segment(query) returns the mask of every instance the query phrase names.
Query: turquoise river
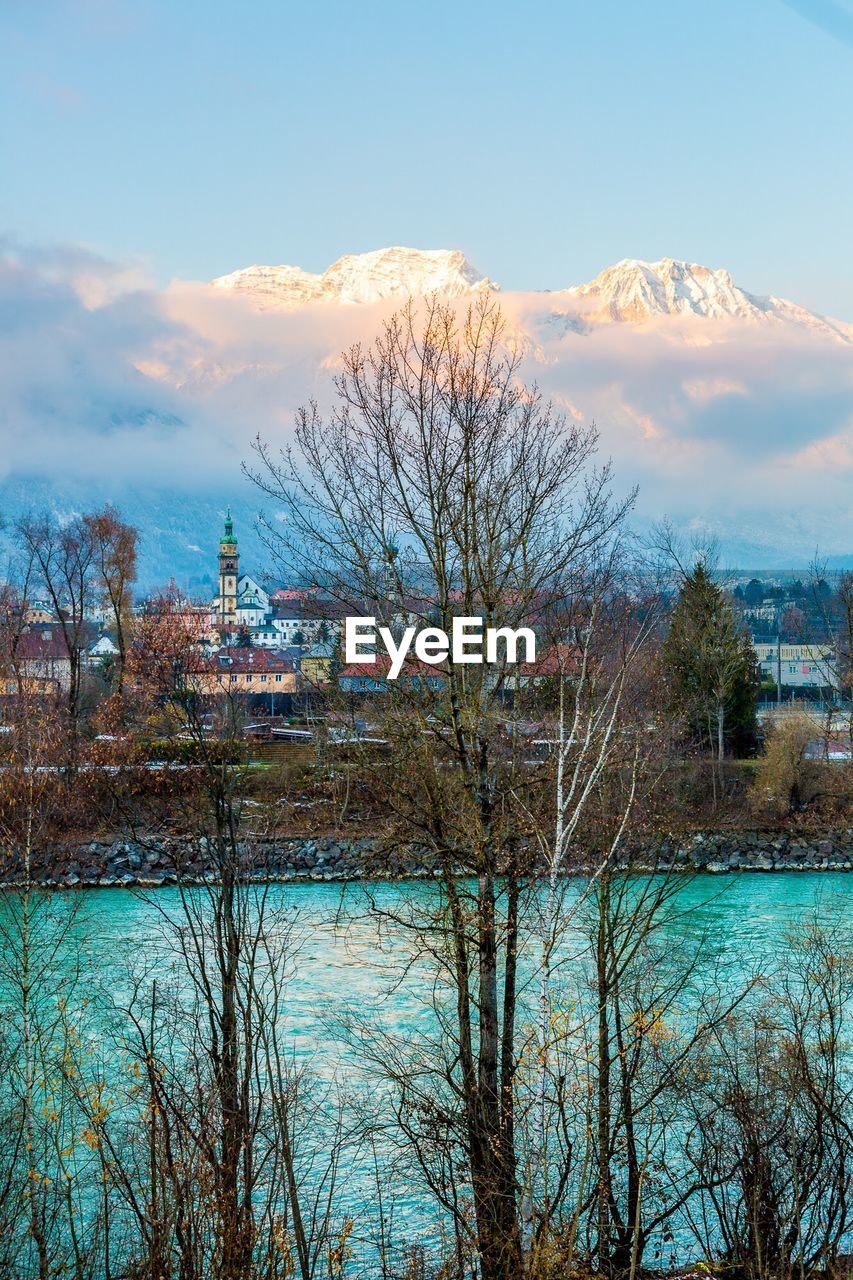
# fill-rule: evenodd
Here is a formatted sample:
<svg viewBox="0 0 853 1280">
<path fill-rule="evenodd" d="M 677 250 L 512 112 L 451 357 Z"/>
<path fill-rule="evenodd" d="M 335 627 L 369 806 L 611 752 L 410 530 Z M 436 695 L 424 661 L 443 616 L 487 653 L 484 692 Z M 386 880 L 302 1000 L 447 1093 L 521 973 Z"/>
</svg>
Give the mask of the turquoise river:
<svg viewBox="0 0 853 1280">
<path fill-rule="evenodd" d="M 317 882 L 271 886 L 270 901 L 291 928 L 293 944 L 281 1017 L 291 1058 L 321 1080 L 334 1081 L 356 1092 L 369 1078 L 366 1065 L 344 1027 L 355 1015 L 361 1026 L 414 1037 L 434 1026 L 429 973 L 422 965 L 402 963 L 409 953 L 406 937 L 371 908 L 363 889 Z M 788 872 L 690 876 L 681 883 L 662 937 L 671 937 L 673 951 L 701 940 L 703 959 L 734 984 L 760 971 L 768 976 L 785 966 L 790 929 L 818 916 L 853 936 L 853 874 Z M 171 964 L 163 937 L 162 915 L 179 911 L 178 891 L 164 887 L 145 896 L 130 890 L 91 889 L 75 895 L 82 908 L 74 929 L 80 950 L 82 984 L 96 1002 L 99 992 L 120 1006 L 131 972 L 159 973 L 168 982 Z M 423 881 L 370 884 L 375 907 L 399 914 L 436 892 L 432 885 Z M 430 1210 L 413 1190 L 402 1196 L 395 1210 L 410 1239 L 430 1234 Z M 361 1160 L 345 1181 L 356 1214 L 371 1202 L 370 1171 Z M 578 912 L 562 941 L 563 954 L 579 953 L 582 944 Z M 581 892 L 581 882 L 568 884 L 567 901 Z M 383 1096 L 378 1080 L 369 1091 L 374 1103 Z"/>
</svg>

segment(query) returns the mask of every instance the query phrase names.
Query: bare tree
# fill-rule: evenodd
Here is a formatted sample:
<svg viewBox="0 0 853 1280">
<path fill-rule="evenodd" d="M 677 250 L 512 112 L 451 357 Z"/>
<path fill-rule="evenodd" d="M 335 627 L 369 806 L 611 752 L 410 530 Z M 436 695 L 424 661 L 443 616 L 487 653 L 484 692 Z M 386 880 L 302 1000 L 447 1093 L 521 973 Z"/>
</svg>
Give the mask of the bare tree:
<svg viewBox="0 0 853 1280">
<path fill-rule="evenodd" d="M 3 1172 L 7 1191 L 14 1192 L 20 1212 L 3 1246 L 8 1257 L 14 1254 L 14 1273 L 48 1280 L 67 1264 L 91 1265 L 100 1252 L 100 1233 L 94 1229 L 88 1241 L 80 1238 L 86 1218 L 75 1221 L 89 1176 L 87 1153 L 75 1150 L 78 1115 L 63 1067 L 73 1038 L 79 1037 L 79 1024 L 72 1026 L 79 1011 L 79 951 L 83 943 L 78 900 L 57 901 L 40 884 L 50 860 L 46 853 L 79 832 L 91 796 L 84 778 L 70 796 L 64 781 L 67 722 L 21 672 L 17 648 L 22 611 L 19 595 L 3 629 L 0 667 L 13 676 L 4 707 L 5 731 L 0 742 L 0 981 L 6 1060 L 1 1097 L 8 1123 L 2 1144 L 13 1157 Z"/>
<path fill-rule="evenodd" d="M 85 520 L 77 518 L 62 526 L 47 516 L 36 517 L 28 516 L 18 523 L 18 533 L 21 544 L 34 566 L 35 576 L 49 599 L 57 626 L 63 637 L 69 660 L 70 674 L 67 702 L 71 723 L 76 726 L 82 710 L 84 665 L 83 661 L 88 635 L 87 617 L 93 600 L 96 558 L 96 544 L 92 530 Z"/>
<path fill-rule="evenodd" d="M 785 964 L 761 984 L 759 997 L 717 1025 L 703 1068 L 689 1097 L 692 1115 L 686 1153 L 697 1170 L 704 1191 L 689 1215 L 699 1241 L 751 1280 L 836 1274 L 843 1245 L 853 1227 L 853 1131 L 850 1120 L 853 1098 L 845 1044 L 853 986 L 849 940 L 842 924 L 805 920 L 786 941 Z"/>
<path fill-rule="evenodd" d="M 221 1280 L 274 1280 L 297 1272 L 305 1280 L 318 1274 L 336 1222 L 338 1165 L 344 1141 L 342 1110 L 331 1124 L 335 1101 L 292 1066 L 284 1038 L 287 978 L 297 954 L 293 921 L 274 905 L 264 863 L 272 831 L 258 813 L 247 825 L 247 771 L 237 735 L 241 709 L 227 691 L 213 716 L 198 678 L 207 669 L 184 600 L 172 590 L 150 602 L 137 627 L 127 669 L 138 716 L 167 715 L 190 747 L 193 787 L 182 795 L 169 790 L 163 825 L 200 856 L 205 871 L 200 881 L 189 867 L 178 866 L 177 902 L 152 894 L 147 900 L 160 925 L 161 962 L 138 971 L 126 1009 L 125 1047 L 137 1063 L 149 1121 L 136 1178 L 123 1177 L 121 1187 L 141 1230 L 140 1264 L 146 1277 L 176 1274 L 187 1280 L 211 1276 Z M 144 829 L 135 828 L 132 802 L 125 809 L 138 841 L 156 845 L 159 833 L 147 810 Z M 120 1168 L 124 1154 L 116 1146 L 112 1163 Z M 165 963 L 169 980 L 157 978 Z M 126 779 L 133 786 L 133 760 Z"/>
<path fill-rule="evenodd" d="M 433 299 L 421 315 L 411 305 L 391 319 L 369 351 L 357 345 L 344 355 L 336 408 L 325 419 L 314 404 L 298 413 L 296 452 L 278 457 L 259 441 L 255 481 L 288 513 L 283 539 L 267 521 L 264 535 L 280 558 L 344 600 L 361 603 L 398 631 L 418 620 L 449 630 L 455 617 L 477 617 L 485 627 L 542 626 L 583 591 L 593 558 L 609 559 L 628 504 L 611 502 L 609 467 L 592 468 L 596 431 L 568 423 L 520 380 L 520 364 L 495 303 L 483 298 L 461 314 Z M 477 1258 L 483 1280 L 520 1276 L 525 1266 L 517 1160 L 518 964 L 527 918 L 528 881 L 541 869 L 534 851 L 540 777 L 526 764 L 527 747 L 516 723 L 525 701 L 505 652 L 490 666 L 412 667 L 375 702 L 371 713 L 387 746 L 381 764 L 367 752 L 359 757 L 392 812 L 388 845 L 416 842 L 428 851 L 440 888 L 431 910 L 400 913 L 395 920 L 412 934 L 414 950 L 437 964 L 436 1010 L 443 1033 L 439 1044 L 381 1042 L 383 1061 L 399 1092 L 398 1117 L 424 1178 Z M 579 769 L 576 803 L 602 759 L 601 735 L 594 733 Z M 473 1216 L 468 1220 L 456 1166 L 460 1160 L 471 1189 Z"/>
<path fill-rule="evenodd" d="M 136 529 L 122 520 L 115 508 L 108 504 L 102 510 L 83 516 L 83 522 L 92 540 L 96 573 L 96 587 L 110 610 L 118 649 L 118 658 L 114 684 L 119 693 L 123 690 L 132 610 L 132 587 L 136 577 L 136 561 L 138 534 Z"/>
</svg>

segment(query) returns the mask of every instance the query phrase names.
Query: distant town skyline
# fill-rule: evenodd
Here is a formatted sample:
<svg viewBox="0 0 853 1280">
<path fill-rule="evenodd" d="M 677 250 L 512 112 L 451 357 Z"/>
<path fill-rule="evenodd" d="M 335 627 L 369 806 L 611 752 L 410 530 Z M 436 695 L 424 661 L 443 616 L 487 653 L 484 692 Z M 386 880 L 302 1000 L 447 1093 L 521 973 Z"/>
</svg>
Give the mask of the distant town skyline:
<svg viewBox="0 0 853 1280">
<path fill-rule="evenodd" d="M 825 314 L 853 321 L 853 262 L 848 251 L 853 175 L 844 158 L 853 152 L 853 13 L 850 1 L 758 0 L 746 7 L 727 0 L 704 11 L 664 0 L 652 6 L 554 4 L 454 6 L 440 0 L 428 12 L 385 2 L 357 9 L 335 0 L 322 8 L 264 3 L 235 8 L 221 1 L 132 5 L 124 0 L 48 0 L 43 5 L 3 7 L 0 109 L 16 126 L 3 132 L 0 231 L 29 245 L 86 247 L 161 285 L 172 278 L 203 280 L 255 262 L 288 263 L 319 272 L 340 256 L 390 245 L 459 249 L 506 289 L 556 289 L 587 279 L 618 259 L 675 257 L 729 270 L 737 282 L 754 293 L 777 292 Z"/>
</svg>

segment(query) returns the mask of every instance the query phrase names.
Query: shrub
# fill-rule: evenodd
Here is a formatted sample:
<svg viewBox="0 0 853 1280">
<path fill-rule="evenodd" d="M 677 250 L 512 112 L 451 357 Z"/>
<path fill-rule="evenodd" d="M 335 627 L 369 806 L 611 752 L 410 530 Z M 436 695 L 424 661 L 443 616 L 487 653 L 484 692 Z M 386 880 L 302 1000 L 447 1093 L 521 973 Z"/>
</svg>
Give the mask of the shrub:
<svg viewBox="0 0 853 1280">
<path fill-rule="evenodd" d="M 754 811 L 767 816 L 784 817 L 804 807 L 814 798 L 816 787 L 816 773 L 815 762 L 807 758 L 808 747 L 820 736 L 820 727 L 808 712 L 798 710 L 776 716 L 767 733 L 764 754 L 757 762 L 754 785 L 751 791 L 751 803 Z"/>
<path fill-rule="evenodd" d="M 228 739 L 207 741 L 200 743 L 192 739 L 157 739 L 140 743 L 140 754 L 146 760 L 152 762 L 173 762 L 185 764 L 197 764 L 205 762 L 239 763 L 244 759 L 245 751 L 244 744 L 238 740 Z"/>
</svg>

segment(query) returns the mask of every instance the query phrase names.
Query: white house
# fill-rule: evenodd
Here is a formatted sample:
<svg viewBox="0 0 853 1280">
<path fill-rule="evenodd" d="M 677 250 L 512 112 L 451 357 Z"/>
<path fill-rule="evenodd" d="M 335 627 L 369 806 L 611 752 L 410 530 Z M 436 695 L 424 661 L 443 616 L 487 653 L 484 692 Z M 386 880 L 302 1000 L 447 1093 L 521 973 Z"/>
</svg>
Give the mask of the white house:
<svg viewBox="0 0 853 1280">
<path fill-rule="evenodd" d="M 252 645 L 267 649 L 280 649 L 282 645 L 281 634 L 271 622 L 262 622 L 258 624 L 252 624 L 247 621 L 246 625 L 250 625 Z"/>
<path fill-rule="evenodd" d="M 103 633 L 92 646 L 88 649 L 88 657 L 90 662 L 96 662 L 105 658 L 118 656 L 119 651 L 118 647 L 109 635 Z"/>
<path fill-rule="evenodd" d="M 248 626 L 251 630 L 262 627 L 268 622 L 270 607 L 269 594 L 253 579 L 248 575 L 242 575 L 238 581 L 237 594 L 237 624 Z"/>
<path fill-rule="evenodd" d="M 284 645 L 296 644 L 310 646 L 322 640 L 333 639 L 340 634 L 340 620 L 343 610 L 331 601 L 276 601 L 270 620 L 281 637 L 280 643 Z"/>
<path fill-rule="evenodd" d="M 753 646 L 763 679 L 788 688 L 839 688 L 835 654 L 831 646 L 817 644 L 768 642 L 754 641 Z"/>
</svg>

